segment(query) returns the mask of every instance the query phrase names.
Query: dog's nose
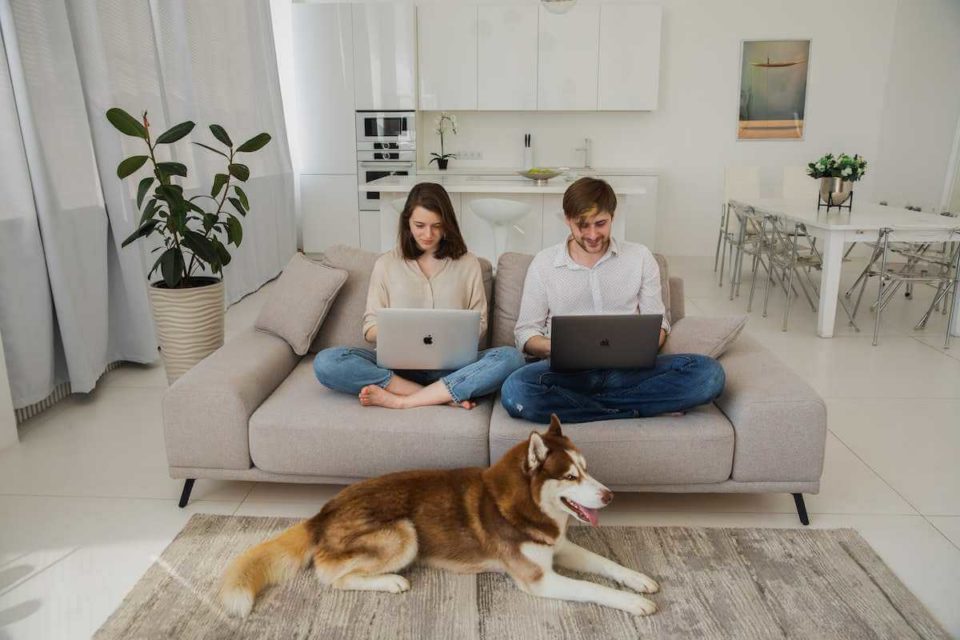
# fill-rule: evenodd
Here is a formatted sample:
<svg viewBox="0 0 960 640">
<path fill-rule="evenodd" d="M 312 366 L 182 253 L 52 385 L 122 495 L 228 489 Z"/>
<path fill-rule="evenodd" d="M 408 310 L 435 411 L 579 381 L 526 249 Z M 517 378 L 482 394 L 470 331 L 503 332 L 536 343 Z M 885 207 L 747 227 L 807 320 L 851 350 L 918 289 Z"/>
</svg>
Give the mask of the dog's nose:
<svg viewBox="0 0 960 640">
<path fill-rule="evenodd" d="M 605 488 L 602 493 L 600 498 L 603 504 L 605 505 L 609 504 L 612 500 L 614 496 L 613 492 Z"/>
</svg>

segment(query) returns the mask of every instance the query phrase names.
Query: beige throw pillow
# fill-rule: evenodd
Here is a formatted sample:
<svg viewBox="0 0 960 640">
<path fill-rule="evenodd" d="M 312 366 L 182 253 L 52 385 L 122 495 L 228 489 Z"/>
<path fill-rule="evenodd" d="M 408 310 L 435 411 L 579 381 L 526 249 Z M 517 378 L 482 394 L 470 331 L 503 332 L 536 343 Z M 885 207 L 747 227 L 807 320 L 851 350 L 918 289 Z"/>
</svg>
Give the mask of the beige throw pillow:
<svg viewBox="0 0 960 640">
<path fill-rule="evenodd" d="M 747 315 L 723 317 L 705 317 L 687 316 L 674 323 L 663 347 L 661 353 L 668 354 L 691 353 L 705 355 L 716 358 L 721 356 L 740 334 L 747 321 Z"/>
<path fill-rule="evenodd" d="M 318 332 L 333 302 L 348 276 L 348 272 L 307 259 L 303 254 L 297 253 L 283 270 L 276 284 L 272 287 L 268 298 L 255 322 L 256 329 L 270 333 L 284 339 L 297 355 L 305 355 Z"/>
</svg>

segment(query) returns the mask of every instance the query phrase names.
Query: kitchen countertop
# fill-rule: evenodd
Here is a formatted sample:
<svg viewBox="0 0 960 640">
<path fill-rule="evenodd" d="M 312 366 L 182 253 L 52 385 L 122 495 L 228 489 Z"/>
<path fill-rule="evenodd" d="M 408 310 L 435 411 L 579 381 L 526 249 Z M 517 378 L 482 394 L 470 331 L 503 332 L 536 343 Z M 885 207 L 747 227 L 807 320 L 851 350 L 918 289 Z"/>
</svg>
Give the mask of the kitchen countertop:
<svg viewBox="0 0 960 640">
<path fill-rule="evenodd" d="M 553 178 L 544 186 L 537 186 L 533 181 L 518 175 L 503 173 L 480 175 L 474 169 L 469 173 L 432 173 L 422 172 L 415 176 L 387 176 L 359 186 L 359 192 L 407 193 L 418 182 L 433 182 L 441 184 L 449 193 L 503 193 L 526 194 L 563 194 L 572 182 L 567 180 L 562 175 Z M 648 193 L 645 187 L 639 186 L 621 186 L 613 185 L 614 191 L 619 195 L 640 195 Z"/>
<path fill-rule="evenodd" d="M 513 168 L 491 167 L 451 167 L 442 172 L 431 165 L 430 167 L 417 169 L 418 175 L 438 175 L 442 174 L 463 175 L 515 175 L 522 169 L 518 167 Z M 587 175 L 592 176 L 659 176 L 661 172 L 657 169 L 647 168 L 605 168 L 559 167 L 558 169 L 574 172 L 581 176 Z"/>
</svg>

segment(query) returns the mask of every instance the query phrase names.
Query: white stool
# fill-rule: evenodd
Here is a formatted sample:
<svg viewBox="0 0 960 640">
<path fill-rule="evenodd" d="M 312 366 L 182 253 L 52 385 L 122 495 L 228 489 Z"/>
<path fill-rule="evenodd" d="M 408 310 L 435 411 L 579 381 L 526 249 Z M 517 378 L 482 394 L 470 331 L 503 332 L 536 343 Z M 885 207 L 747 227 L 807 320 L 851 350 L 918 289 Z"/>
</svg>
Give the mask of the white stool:
<svg viewBox="0 0 960 640">
<path fill-rule="evenodd" d="M 509 228 L 522 219 L 531 212 L 532 207 L 529 203 L 512 200 L 493 198 L 483 198 L 470 201 L 469 207 L 476 216 L 485 221 L 491 226 L 494 236 L 494 255 L 493 264 L 495 268 L 500 256 L 506 250 Z"/>
</svg>

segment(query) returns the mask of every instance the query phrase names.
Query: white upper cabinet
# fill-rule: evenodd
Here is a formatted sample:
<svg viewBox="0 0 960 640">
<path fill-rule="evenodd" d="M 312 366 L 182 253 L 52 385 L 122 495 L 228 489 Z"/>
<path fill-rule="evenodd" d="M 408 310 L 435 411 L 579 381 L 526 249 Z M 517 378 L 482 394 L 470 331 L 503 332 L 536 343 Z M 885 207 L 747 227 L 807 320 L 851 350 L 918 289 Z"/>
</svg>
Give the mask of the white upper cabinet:
<svg viewBox="0 0 960 640">
<path fill-rule="evenodd" d="M 599 110 L 653 110 L 657 108 L 660 53 L 661 6 L 652 4 L 603 4 L 600 9 L 599 44 Z"/>
<path fill-rule="evenodd" d="M 357 110 L 412 110 L 416 108 L 415 90 L 416 42 L 416 10 L 412 3 L 387 1 L 352 4 L 353 45 L 354 55 L 355 102 Z"/>
<path fill-rule="evenodd" d="M 352 47 L 351 6 L 347 3 L 335 4 L 293 4 L 292 9 L 292 28 L 295 80 L 297 88 L 296 131 L 291 133 L 297 136 L 299 155 L 299 168 L 302 173 L 315 174 L 356 174 L 356 138 L 354 130 L 354 60 Z"/>
<path fill-rule="evenodd" d="M 477 59 L 477 24 L 478 6 L 472 5 L 430 3 L 420 5 L 418 9 L 419 35 L 419 80 L 420 84 L 419 107 L 425 110 L 476 110 L 478 106 Z"/>
<path fill-rule="evenodd" d="M 539 12 L 539 49 L 538 110 L 596 110 L 598 106 L 598 34 L 600 14 L 600 6 L 579 3 L 565 14 L 553 14 L 540 7 Z"/>
<path fill-rule="evenodd" d="M 536 4 L 517 5 L 482 5 L 478 7 L 477 53 L 478 105 L 479 110 L 537 110 L 538 8 Z"/>
</svg>

